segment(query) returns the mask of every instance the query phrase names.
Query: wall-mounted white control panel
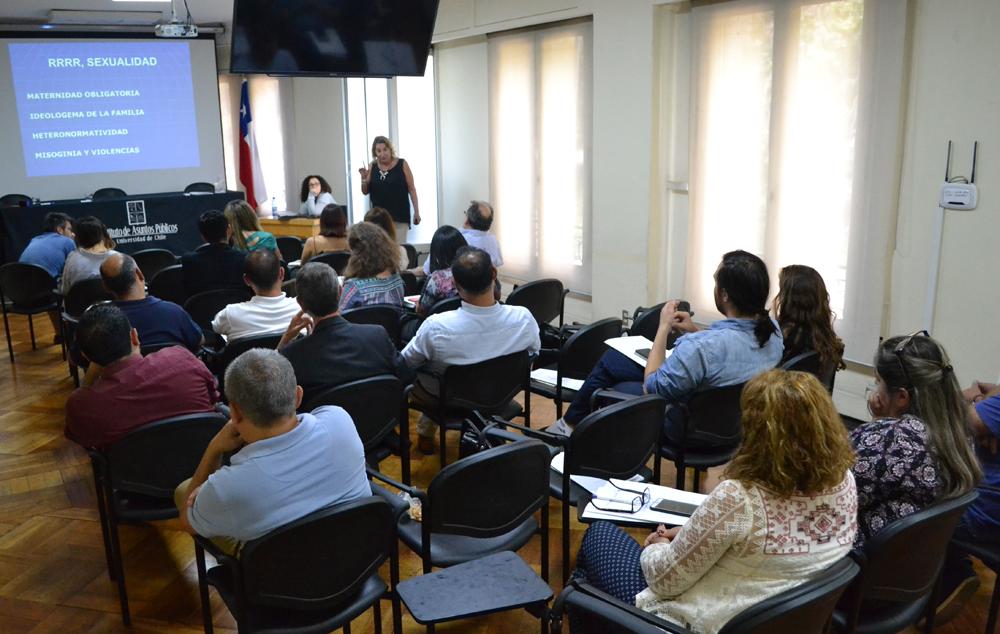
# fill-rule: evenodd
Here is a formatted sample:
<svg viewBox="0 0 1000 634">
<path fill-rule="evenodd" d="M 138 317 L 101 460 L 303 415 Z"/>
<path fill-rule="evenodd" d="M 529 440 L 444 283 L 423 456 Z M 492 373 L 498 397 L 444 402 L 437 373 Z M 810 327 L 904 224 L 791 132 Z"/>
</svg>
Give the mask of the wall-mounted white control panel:
<svg viewBox="0 0 1000 634">
<path fill-rule="evenodd" d="M 977 204 L 977 188 L 975 184 L 967 183 L 945 183 L 941 185 L 940 194 L 940 206 L 946 209 L 963 210 L 972 210 L 976 208 Z"/>
</svg>

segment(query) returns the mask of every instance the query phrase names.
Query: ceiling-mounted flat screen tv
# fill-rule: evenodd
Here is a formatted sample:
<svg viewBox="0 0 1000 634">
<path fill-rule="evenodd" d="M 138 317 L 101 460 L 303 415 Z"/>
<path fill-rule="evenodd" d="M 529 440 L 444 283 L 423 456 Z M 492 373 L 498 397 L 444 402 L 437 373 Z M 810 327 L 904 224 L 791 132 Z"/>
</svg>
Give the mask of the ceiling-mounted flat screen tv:
<svg viewBox="0 0 1000 634">
<path fill-rule="evenodd" d="M 420 76 L 424 73 L 438 7 L 437 0 L 235 0 L 234 9 L 230 72 L 244 74 L 348 76 Z"/>
</svg>

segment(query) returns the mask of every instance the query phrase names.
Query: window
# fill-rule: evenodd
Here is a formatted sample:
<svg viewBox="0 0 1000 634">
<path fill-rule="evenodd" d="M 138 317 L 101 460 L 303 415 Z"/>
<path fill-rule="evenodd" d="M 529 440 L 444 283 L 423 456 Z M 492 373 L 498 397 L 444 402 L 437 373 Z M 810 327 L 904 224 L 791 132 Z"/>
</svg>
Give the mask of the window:
<svg viewBox="0 0 1000 634">
<path fill-rule="evenodd" d="M 362 195 L 357 169 L 371 162 L 371 143 L 377 135 L 387 136 L 392 140 L 399 156 L 405 158 L 413 175 L 422 220 L 420 225 L 414 225 L 409 232 L 408 242 L 416 244 L 429 243 L 438 224 L 437 201 L 437 155 L 433 56 L 429 56 L 424 77 L 399 77 L 394 79 L 350 78 L 346 80 L 347 141 L 349 170 L 351 176 L 349 205 L 353 222 L 359 222 L 370 207 L 369 197 Z"/>
<path fill-rule="evenodd" d="M 897 104 L 902 97 L 899 78 L 880 87 L 876 85 L 876 45 L 903 50 L 901 34 L 879 39 L 875 26 L 888 24 L 884 9 L 891 4 L 905 7 L 905 2 L 892 2 L 875 9 L 873 0 L 739 0 L 694 8 L 692 44 L 691 177 L 689 245 L 685 285 L 688 297 L 702 316 L 715 316 L 711 278 L 723 252 L 741 248 L 762 256 L 771 269 L 773 294 L 779 268 L 793 263 L 810 265 L 821 273 L 827 285 L 840 334 L 847 341 L 849 358 L 863 359 L 872 352 L 879 328 L 885 252 L 874 258 L 857 251 L 870 247 L 865 237 L 885 234 L 889 213 L 868 195 L 865 175 L 881 152 L 889 152 L 886 165 L 898 162 L 897 147 L 877 148 L 865 135 L 878 120 L 889 130 L 898 130 L 898 110 L 880 120 L 875 92 L 893 93 Z M 862 28 L 870 13 L 882 15 L 872 19 L 864 38 Z"/>
<path fill-rule="evenodd" d="M 589 21 L 495 35 L 489 38 L 490 100 L 491 188 L 497 219 L 494 228 L 503 247 L 503 274 L 525 280 L 556 276 L 574 290 L 590 292 L 591 91 L 590 86 L 592 25 Z"/>
</svg>

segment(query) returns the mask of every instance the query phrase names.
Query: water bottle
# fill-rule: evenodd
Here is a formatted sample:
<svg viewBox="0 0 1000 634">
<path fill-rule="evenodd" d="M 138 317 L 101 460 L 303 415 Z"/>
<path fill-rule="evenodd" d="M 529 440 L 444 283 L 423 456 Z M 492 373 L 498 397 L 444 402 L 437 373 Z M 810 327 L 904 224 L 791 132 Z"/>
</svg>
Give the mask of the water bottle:
<svg viewBox="0 0 1000 634">
<path fill-rule="evenodd" d="M 276 200 L 276 196 L 272 196 L 271 203 L 271 215 L 272 219 L 278 219 L 278 213 Z"/>
</svg>

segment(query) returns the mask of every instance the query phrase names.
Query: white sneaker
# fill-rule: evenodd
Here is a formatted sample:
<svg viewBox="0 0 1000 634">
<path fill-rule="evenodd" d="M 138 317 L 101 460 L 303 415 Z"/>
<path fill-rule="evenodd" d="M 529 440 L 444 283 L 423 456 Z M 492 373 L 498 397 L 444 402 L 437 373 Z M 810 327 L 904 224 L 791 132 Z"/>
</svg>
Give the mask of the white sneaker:
<svg viewBox="0 0 1000 634">
<path fill-rule="evenodd" d="M 559 418 L 551 425 L 542 430 L 548 433 L 568 437 L 572 434 L 573 428 L 565 422 L 564 418 Z"/>
</svg>

